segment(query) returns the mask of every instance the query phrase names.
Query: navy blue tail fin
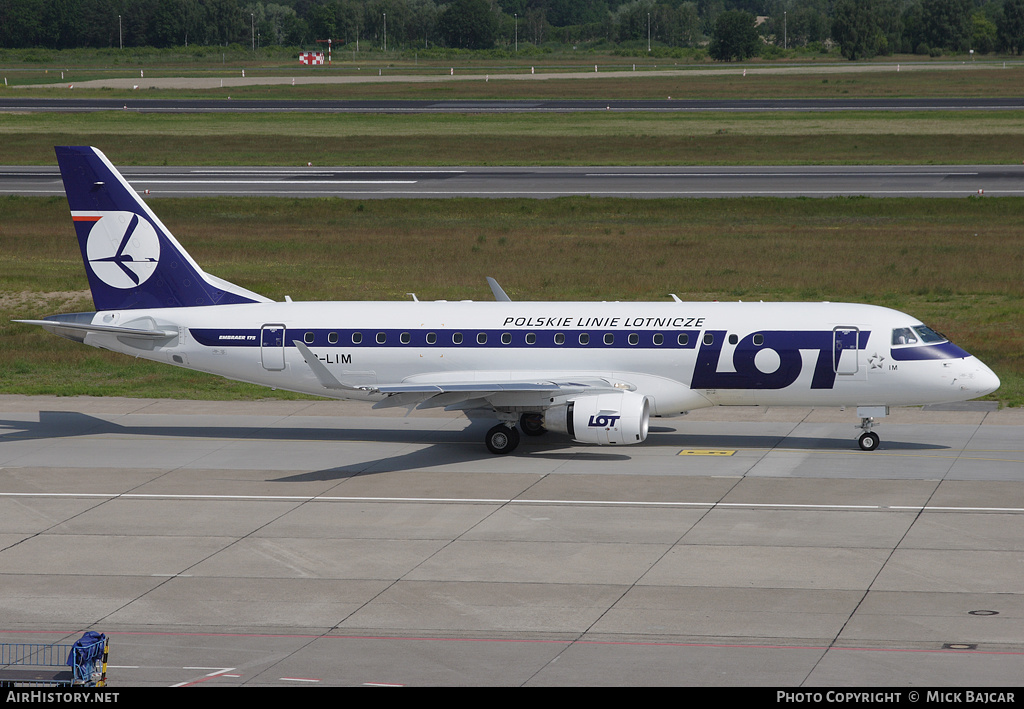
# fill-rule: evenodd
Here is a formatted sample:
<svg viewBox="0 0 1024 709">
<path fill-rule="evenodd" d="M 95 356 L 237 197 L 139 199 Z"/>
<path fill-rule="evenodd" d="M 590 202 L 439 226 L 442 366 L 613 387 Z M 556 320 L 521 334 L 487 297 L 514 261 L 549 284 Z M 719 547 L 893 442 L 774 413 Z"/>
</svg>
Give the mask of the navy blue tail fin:
<svg viewBox="0 0 1024 709">
<path fill-rule="evenodd" d="M 204 272 L 103 154 L 93 147 L 56 147 L 55 150 L 96 309 L 102 310 L 197 306 L 264 302 L 268 299 Z"/>
</svg>

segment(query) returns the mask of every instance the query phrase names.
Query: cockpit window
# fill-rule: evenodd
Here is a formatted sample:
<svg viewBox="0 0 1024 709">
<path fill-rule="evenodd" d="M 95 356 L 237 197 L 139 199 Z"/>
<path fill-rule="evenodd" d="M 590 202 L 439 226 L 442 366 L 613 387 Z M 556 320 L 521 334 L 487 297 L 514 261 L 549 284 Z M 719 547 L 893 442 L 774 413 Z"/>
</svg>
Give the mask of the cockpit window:
<svg viewBox="0 0 1024 709">
<path fill-rule="evenodd" d="M 946 337 L 940 333 L 924 325 L 918 325 L 913 327 L 901 328 L 895 328 L 892 332 L 892 345 L 898 345 L 934 344 L 947 341 Z"/>
<path fill-rule="evenodd" d="M 917 344 L 918 340 L 917 336 L 911 328 L 895 328 L 892 333 L 892 345 L 902 345 Z"/>
<path fill-rule="evenodd" d="M 936 331 L 924 325 L 918 325 L 913 328 L 920 337 L 923 343 L 932 344 L 946 341 L 948 338 Z"/>
</svg>

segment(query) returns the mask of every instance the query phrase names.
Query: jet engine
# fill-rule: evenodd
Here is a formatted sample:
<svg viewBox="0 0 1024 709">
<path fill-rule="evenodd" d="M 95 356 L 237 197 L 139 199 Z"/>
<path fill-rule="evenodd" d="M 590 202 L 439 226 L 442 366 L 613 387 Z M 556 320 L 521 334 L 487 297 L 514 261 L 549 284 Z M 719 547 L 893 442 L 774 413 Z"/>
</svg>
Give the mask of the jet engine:
<svg viewBox="0 0 1024 709">
<path fill-rule="evenodd" d="M 646 396 L 633 392 L 624 391 L 582 396 L 556 407 L 546 410 L 544 414 L 544 427 L 552 431 L 568 434 L 575 441 L 600 445 L 619 444 L 623 445 L 639 443 L 646 439 L 649 426 L 650 402 Z"/>
</svg>

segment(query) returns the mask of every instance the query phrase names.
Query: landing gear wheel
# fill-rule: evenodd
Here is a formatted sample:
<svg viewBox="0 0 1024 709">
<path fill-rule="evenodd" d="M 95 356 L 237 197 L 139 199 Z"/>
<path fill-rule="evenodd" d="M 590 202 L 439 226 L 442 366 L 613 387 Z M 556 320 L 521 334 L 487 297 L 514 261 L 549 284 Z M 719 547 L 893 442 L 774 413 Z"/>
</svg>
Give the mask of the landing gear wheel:
<svg viewBox="0 0 1024 709">
<path fill-rule="evenodd" d="M 517 429 L 503 424 L 499 424 L 488 431 L 485 437 L 485 443 L 490 452 L 496 454 L 507 454 L 513 451 L 519 444 L 521 438 Z"/>
<path fill-rule="evenodd" d="M 539 436 L 547 432 L 543 425 L 543 419 L 540 414 L 532 413 L 525 413 L 520 416 L 519 422 L 519 426 L 526 435 L 531 436 Z"/>
<path fill-rule="evenodd" d="M 860 449 L 863 451 L 873 451 L 878 447 L 880 440 L 878 434 L 871 432 L 866 432 L 860 436 L 858 441 Z"/>
</svg>

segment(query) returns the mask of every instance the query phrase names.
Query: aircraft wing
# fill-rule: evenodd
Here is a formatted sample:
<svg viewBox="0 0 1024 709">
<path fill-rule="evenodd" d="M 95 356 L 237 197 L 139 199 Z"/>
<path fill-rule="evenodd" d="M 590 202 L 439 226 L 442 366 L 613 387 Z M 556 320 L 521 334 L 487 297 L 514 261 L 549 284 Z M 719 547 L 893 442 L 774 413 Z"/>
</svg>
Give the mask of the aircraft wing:
<svg viewBox="0 0 1024 709">
<path fill-rule="evenodd" d="M 617 386 L 603 379 L 579 379 L 567 380 L 545 379 L 541 372 L 535 380 L 484 380 L 474 379 L 458 380 L 418 381 L 358 386 L 339 381 L 304 343 L 294 339 L 293 342 L 320 383 L 327 389 L 383 394 L 387 397 L 373 405 L 376 409 L 403 406 L 416 406 L 421 409 L 432 408 L 475 408 L 491 406 L 534 406 L 545 409 L 551 398 L 575 395 L 582 392 L 621 391 L 622 385 Z"/>
<path fill-rule="evenodd" d="M 419 383 L 402 383 L 378 386 L 375 390 L 388 396 L 374 405 L 375 409 L 416 405 L 417 409 L 438 408 L 454 409 L 527 406 L 545 409 L 552 398 L 570 396 L 586 391 L 611 391 L 615 388 L 605 380 L 582 381 L 487 381 L 476 380 L 461 382 L 447 382 L 435 384 Z"/>
</svg>

